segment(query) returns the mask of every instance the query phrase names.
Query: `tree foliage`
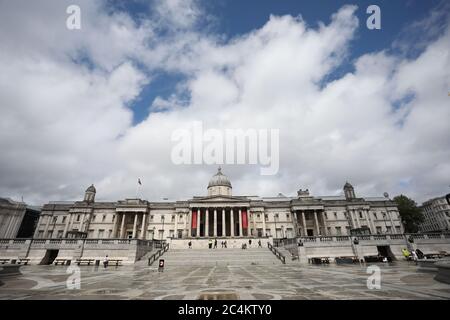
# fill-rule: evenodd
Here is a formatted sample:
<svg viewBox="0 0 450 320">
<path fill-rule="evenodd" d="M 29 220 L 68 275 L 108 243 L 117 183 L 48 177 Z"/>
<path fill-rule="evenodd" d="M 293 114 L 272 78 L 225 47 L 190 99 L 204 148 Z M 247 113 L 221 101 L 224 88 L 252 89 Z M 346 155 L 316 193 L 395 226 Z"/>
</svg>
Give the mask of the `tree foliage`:
<svg viewBox="0 0 450 320">
<path fill-rule="evenodd" d="M 424 216 L 419 207 L 417 207 L 417 203 L 413 200 L 404 195 L 400 195 L 393 198 L 396 203 L 398 207 L 399 213 L 405 228 L 405 232 L 414 233 L 418 232 L 419 226 L 424 220 Z"/>
</svg>

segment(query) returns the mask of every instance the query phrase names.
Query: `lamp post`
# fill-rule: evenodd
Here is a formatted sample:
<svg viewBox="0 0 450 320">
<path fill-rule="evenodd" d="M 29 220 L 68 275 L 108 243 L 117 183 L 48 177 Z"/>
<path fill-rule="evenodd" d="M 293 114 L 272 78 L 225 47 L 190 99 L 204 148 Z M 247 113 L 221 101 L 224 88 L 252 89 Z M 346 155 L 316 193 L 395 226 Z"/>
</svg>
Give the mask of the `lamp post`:
<svg viewBox="0 0 450 320">
<path fill-rule="evenodd" d="M 277 237 L 277 230 L 276 221 L 278 217 L 278 214 L 275 214 L 274 216 L 275 230 L 275 237 Z"/>
</svg>

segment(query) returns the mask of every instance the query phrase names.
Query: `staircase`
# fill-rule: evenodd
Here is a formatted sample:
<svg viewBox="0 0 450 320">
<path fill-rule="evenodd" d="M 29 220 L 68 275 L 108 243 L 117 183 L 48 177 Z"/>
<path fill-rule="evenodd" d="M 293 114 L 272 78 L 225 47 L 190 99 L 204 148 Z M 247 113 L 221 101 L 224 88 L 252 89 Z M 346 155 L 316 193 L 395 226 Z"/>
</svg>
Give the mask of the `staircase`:
<svg viewBox="0 0 450 320">
<path fill-rule="evenodd" d="M 180 266 L 244 266 L 249 265 L 278 265 L 282 263 L 278 260 L 272 252 L 266 248 L 250 248 L 245 250 L 233 248 L 221 249 L 169 249 L 161 258 L 165 260 L 165 267 Z"/>
</svg>

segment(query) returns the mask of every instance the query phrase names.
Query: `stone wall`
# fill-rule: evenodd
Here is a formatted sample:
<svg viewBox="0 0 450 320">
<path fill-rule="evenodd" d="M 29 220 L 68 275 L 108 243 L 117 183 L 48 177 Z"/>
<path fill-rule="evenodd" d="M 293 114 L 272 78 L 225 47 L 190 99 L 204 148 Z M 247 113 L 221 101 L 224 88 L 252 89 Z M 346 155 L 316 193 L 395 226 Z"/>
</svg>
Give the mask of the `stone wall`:
<svg viewBox="0 0 450 320">
<path fill-rule="evenodd" d="M 140 258 L 153 249 L 152 242 L 134 239 L 32 239 L 0 239 L 0 259 L 16 260 L 22 258 L 26 258 L 30 259 L 29 264 L 40 264 L 43 260 L 49 250 L 59 250 L 57 259 L 67 259 L 73 261 L 77 259 L 88 259 L 103 260 L 107 254 L 110 259 L 121 259 L 123 264 L 133 264 Z"/>
</svg>

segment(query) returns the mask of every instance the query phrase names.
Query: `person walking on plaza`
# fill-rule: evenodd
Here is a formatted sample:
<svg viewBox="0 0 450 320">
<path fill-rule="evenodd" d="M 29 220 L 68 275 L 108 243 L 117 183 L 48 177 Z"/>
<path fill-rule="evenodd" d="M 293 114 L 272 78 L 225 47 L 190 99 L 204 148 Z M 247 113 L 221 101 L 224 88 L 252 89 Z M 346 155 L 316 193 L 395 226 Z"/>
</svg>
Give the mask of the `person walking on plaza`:
<svg viewBox="0 0 450 320">
<path fill-rule="evenodd" d="M 224 243 L 224 247 L 227 248 L 227 241 L 225 239 Z"/>
<path fill-rule="evenodd" d="M 212 240 L 210 239 L 208 243 L 209 247 L 209 249 L 212 249 Z"/>
<path fill-rule="evenodd" d="M 251 245 L 252 241 L 253 240 L 249 239 L 249 248 Z"/>
<path fill-rule="evenodd" d="M 192 242 L 190 241 L 189 240 L 188 245 L 189 249 L 192 249 Z"/>
<path fill-rule="evenodd" d="M 107 254 L 103 262 L 104 266 L 104 268 L 107 268 L 108 266 L 109 261 L 108 260 L 108 256 Z"/>
<path fill-rule="evenodd" d="M 217 239 L 215 239 L 214 244 L 214 249 L 217 249 Z"/>
<path fill-rule="evenodd" d="M 261 247 L 262 247 L 261 240 L 258 241 L 258 246 Z"/>
</svg>

